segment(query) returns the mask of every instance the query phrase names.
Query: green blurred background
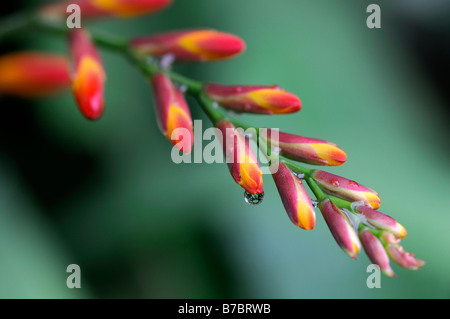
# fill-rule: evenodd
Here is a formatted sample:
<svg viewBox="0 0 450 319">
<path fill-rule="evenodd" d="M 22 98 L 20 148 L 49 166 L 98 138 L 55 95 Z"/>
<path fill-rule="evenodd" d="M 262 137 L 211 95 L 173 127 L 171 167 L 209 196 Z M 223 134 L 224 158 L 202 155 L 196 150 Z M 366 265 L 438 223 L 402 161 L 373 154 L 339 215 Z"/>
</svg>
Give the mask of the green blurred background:
<svg viewBox="0 0 450 319">
<path fill-rule="evenodd" d="M 106 51 L 101 52 L 107 69 L 106 111 L 102 119 L 95 123 L 87 121 L 80 115 L 69 92 L 35 102 L 1 96 L 0 146 L 0 297 L 7 298 L 450 298 L 449 210 L 448 82 L 449 24 L 449 1 L 375 1 L 381 7 L 382 29 L 368 29 L 366 8 L 372 1 L 175 0 L 171 7 L 155 15 L 126 20 L 103 20 L 89 25 L 92 29 L 125 36 L 144 35 L 172 29 L 209 27 L 237 34 L 247 42 L 247 53 L 235 59 L 218 63 L 181 65 L 176 70 L 196 79 L 231 84 L 277 84 L 301 97 L 303 108 L 299 114 L 274 116 L 241 116 L 240 120 L 261 126 L 278 127 L 284 131 L 334 141 L 346 151 L 348 159 L 345 165 L 327 171 L 353 179 L 378 191 L 382 199 L 381 211 L 393 216 L 407 228 L 409 235 L 403 242 L 405 248 L 428 262 L 421 271 L 413 272 L 393 266 L 398 278 L 381 277 L 381 289 L 368 289 L 366 285 L 368 258 L 361 252 L 357 262 L 350 259 L 338 248 L 320 214 L 314 231 L 303 231 L 290 224 L 270 175 L 265 177 L 265 201 L 254 208 L 244 202 L 242 189 L 235 184 L 224 164 L 173 164 L 170 157 L 171 145 L 157 129 L 148 81 L 119 56 Z M 65 53 L 68 47 L 63 39 L 36 33 L 3 42 L 0 49 L 4 53 L 26 48 Z M 67 289 L 66 266 L 73 263 L 81 265 L 82 289 Z M 15 1 L 4 15 L 35 6 L 43 1 Z M 195 103 L 191 103 L 193 116 L 204 120 L 204 127 L 211 125 Z"/>
</svg>

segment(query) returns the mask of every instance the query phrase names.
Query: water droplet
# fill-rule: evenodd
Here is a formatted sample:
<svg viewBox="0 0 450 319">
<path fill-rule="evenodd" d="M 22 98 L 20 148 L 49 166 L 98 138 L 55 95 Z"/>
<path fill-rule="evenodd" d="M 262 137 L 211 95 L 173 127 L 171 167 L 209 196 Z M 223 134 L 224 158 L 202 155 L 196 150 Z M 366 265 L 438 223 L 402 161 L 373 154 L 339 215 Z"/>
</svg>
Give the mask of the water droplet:
<svg viewBox="0 0 450 319">
<path fill-rule="evenodd" d="M 349 186 L 355 187 L 359 187 L 360 186 L 356 181 L 350 180 L 348 183 Z"/>
<path fill-rule="evenodd" d="M 168 69 L 171 67 L 175 60 L 175 56 L 173 53 L 170 53 L 163 55 L 160 61 L 160 64 L 162 68 Z"/>
<path fill-rule="evenodd" d="M 255 194 L 251 194 L 246 191 L 245 190 L 244 195 L 245 202 L 251 205 L 256 205 L 260 204 L 263 200 L 264 196 L 264 192 Z"/>
<path fill-rule="evenodd" d="M 236 93 L 238 93 L 242 92 L 242 87 L 238 86 L 237 85 L 234 89 L 235 94 Z"/>
<path fill-rule="evenodd" d="M 214 109 L 219 109 L 219 103 L 215 101 L 214 102 L 213 100 L 212 105 Z"/>
<path fill-rule="evenodd" d="M 339 185 L 339 180 L 336 178 L 332 178 L 331 181 L 332 186 L 338 187 L 340 184 Z"/>
<path fill-rule="evenodd" d="M 359 206 L 364 205 L 365 205 L 364 201 L 355 201 L 351 203 L 351 209 L 354 210 Z"/>
<path fill-rule="evenodd" d="M 244 105 L 244 110 L 246 111 L 250 111 L 252 107 L 252 105 L 247 103 Z"/>
<path fill-rule="evenodd" d="M 186 93 L 188 89 L 187 85 L 183 84 L 179 86 L 179 91 L 184 94 L 185 93 Z"/>
<path fill-rule="evenodd" d="M 306 176 L 305 175 L 301 173 L 295 173 L 294 171 L 294 174 L 297 178 L 302 179 Z"/>
<path fill-rule="evenodd" d="M 312 200 L 312 206 L 315 208 L 317 208 L 319 204 L 319 201 L 317 200 Z"/>
</svg>

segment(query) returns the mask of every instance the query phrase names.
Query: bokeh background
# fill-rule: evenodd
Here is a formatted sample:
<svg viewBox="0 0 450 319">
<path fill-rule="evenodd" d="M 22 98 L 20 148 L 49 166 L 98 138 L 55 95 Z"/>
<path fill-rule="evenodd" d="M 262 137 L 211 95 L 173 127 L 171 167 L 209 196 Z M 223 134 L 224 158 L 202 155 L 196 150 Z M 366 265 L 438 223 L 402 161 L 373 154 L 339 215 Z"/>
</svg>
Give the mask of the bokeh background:
<svg viewBox="0 0 450 319">
<path fill-rule="evenodd" d="M 235 59 L 218 63 L 182 65 L 175 69 L 195 79 L 233 84 L 278 84 L 302 98 L 303 108 L 299 114 L 274 116 L 242 116 L 241 120 L 262 126 L 278 127 L 285 131 L 334 141 L 348 153 L 345 166 L 328 169 L 333 173 L 353 179 L 378 191 L 382 199 L 381 210 L 395 217 L 407 228 L 409 235 L 403 242 L 405 248 L 428 262 L 421 271 L 413 272 L 393 266 L 398 278 L 381 277 L 381 289 L 368 289 L 366 285 L 368 258 L 361 252 L 357 262 L 350 259 L 338 248 L 320 214 L 315 231 L 303 231 L 290 224 L 271 177 L 265 177 L 265 201 L 254 208 L 244 202 L 242 189 L 235 184 L 224 164 L 173 164 L 170 157 L 171 144 L 157 131 L 149 82 L 119 56 L 106 51 L 101 51 L 107 70 L 106 112 L 100 122 L 89 122 L 80 115 L 69 92 L 36 101 L 1 96 L 0 128 L 0 298 L 450 298 L 449 128 L 449 104 L 450 2 L 443 0 L 375 1 L 381 8 L 383 29 L 368 29 L 366 8 L 372 1 L 175 0 L 171 7 L 157 14 L 128 20 L 104 20 L 91 24 L 90 28 L 123 36 L 142 35 L 171 29 L 209 27 L 237 34 L 247 42 L 248 48 L 245 54 Z M 0 53 L 29 49 L 66 53 L 68 44 L 61 38 L 36 33 L 0 42 Z M 73 263 L 81 265 L 82 289 L 67 289 L 66 266 Z M 43 1 L 18 1 L 2 3 L 2 16 L 32 8 Z M 193 117 L 204 120 L 204 128 L 211 124 L 191 100 Z"/>
</svg>

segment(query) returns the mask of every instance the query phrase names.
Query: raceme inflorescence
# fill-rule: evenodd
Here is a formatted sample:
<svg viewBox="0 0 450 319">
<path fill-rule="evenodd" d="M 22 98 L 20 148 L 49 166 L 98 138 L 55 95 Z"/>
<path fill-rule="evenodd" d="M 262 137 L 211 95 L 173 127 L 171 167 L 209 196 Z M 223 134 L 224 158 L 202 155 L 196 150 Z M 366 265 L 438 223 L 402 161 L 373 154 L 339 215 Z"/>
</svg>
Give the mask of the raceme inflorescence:
<svg viewBox="0 0 450 319">
<path fill-rule="evenodd" d="M 88 120 L 98 120 L 104 112 L 104 94 L 107 76 L 98 48 L 114 51 L 121 54 L 148 79 L 154 95 L 157 123 L 162 132 L 181 153 L 189 154 L 193 146 L 193 122 L 185 94 L 192 95 L 225 139 L 221 139 L 224 155 L 232 160 L 226 162 L 234 181 L 245 190 L 245 200 L 251 204 L 261 203 L 263 196 L 263 176 L 258 159 L 250 144 L 250 139 L 259 138 L 257 145 L 270 162 L 278 164 L 272 175 L 287 214 L 292 223 L 305 230 L 314 230 L 316 220 L 315 208 L 319 208 L 335 240 L 346 254 L 354 259 L 362 246 L 372 262 L 378 265 L 385 275 L 394 276 L 389 259 L 407 269 L 418 269 L 425 263 L 404 250 L 400 242 L 407 234 L 405 228 L 394 219 L 378 211 L 380 198 L 377 192 L 354 181 L 319 169 L 312 169 L 301 166 L 299 162 L 322 166 L 338 166 L 346 162 L 346 153 L 335 144 L 321 139 L 305 137 L 267 128 L 267 133 L 260 137 L 258 128 L 236 121 L 229 112 L 273 115 L 299 112 L 302 106 L 299 98 L 277 86 L 259 85 L 226 85 L 199 82 L 170 70 L 173 61 L 198 62 L 216 61 L 234 57 L 242 53 L 246 48 L 245 42 L 235 35 L 210 29 L 197 29 L 169 32 L 131 39 L 125 39 L 96 34 L 88 31 L 86 27 L 70 29 L 66 24 L 68 2 L 63 1 L 38 7 L 34 13 L 7 19 L 0 24 L 0 39 L 23 32 L 45 32 L 66 37 L 71 52 L 69 56 L 30 51 L 10 53 L 0 57 L 0 93 L 24 97 L 41 97 L 71 86 L 77 106 L 81 112 Z M 91 21 L 104 17 L 128 18 L 157 11 L 170 5 L 172 0 L 81 0 L 76 2 L 81 9 L 82 17 Z M 254 128 L 258 136 L 247 136 L 240 129 Z M 309 187 L 316 198 L 312 201 L 304 185 Z"/>
</svg>

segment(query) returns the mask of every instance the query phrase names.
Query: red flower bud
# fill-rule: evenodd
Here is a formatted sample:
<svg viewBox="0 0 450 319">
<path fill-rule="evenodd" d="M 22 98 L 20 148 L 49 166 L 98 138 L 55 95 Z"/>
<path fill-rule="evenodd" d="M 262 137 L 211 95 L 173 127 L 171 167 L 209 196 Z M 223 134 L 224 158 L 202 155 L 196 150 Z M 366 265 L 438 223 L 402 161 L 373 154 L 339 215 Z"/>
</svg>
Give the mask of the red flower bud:
<svg viewBox="0 0 450 319">
<path fill-rule="evenodd" d="M 394 277 L 395 275 L 390 265 L 389 258 L 382 244 L 378 238 L 374 235 L 366 228 L 362 228 L 359 233 L 360 239 L 365 251 L 369 258 L 373 263 L 378 265 L 383 273 L 390 277 Z"/>
<path fill-rule="evenodd" d="M 193 132 L 192 119 L 189 108 L 183 95 L 173 84 L 168 76 L 162 73 L 157 73 L 152 78 L 152 84 L 155 97 L 155 104 L 158 123 L 160 129 L 165 136 L 184 153 L 190 153 L 193 145 Z M 184 129 L 176 131 L 176 135 L 172 136 L 175 129 Z"/>
<path fill-rule="evenodd" d="M 172 0 L 79 0 L 77 1 L 67 1 L 52 3 L 42 7 L 41 12 L 44 17 L 53 18 L 64 18 L 68 14 L 66 11 L 68 5 L 73 4 L 77 4 L 80 8 L 82 18 L 96 18 L 109 16 L 124 17 L 130 17 L 155 12 L 171 4 Z"/>
<path fill-rule="evenodd" d="M 393 234 L 398 238 L 402 238 L 406 237 L 407 233 L 404 227 L 400 224 L 393 218 L 378 211 L 373 209 L 368 206 L 362 205 L 358 205 L 355 209 L 357 212 L 364 216 L 368 223 L 375 227 L 379 229 L 386 230 Z"/>
<path fill-rule="evenodd" d="M 378 194 L 373 190 L 361 185 L 354 181 L 320 170 L 313 170 L 312 176 L 319 185 L 326 193 L 342 198 L 346 200 L 355 201 L 363 201 L 364 203 L 369 204 L 375 209 L 379 208 L 380 204 L 380 198 Z"/>
<path fill-rule="evenodd" d="M 262 173 L 255 154 L 250 147 L 249 142 L 242 134 L 238 132 L 235 128 L 229 121 L 224 119 L 219 121 L 216 126 L 222 133 L 224 139 L 222 142 L 224 153 L 227 159 L 228 167 L 235 181 L 249 193 L 252 194 L 259 194 L 263 193 L 263 186 Z"/>
<path fill-rule="evenodd" d="M 326 198 L 326 199 L 320 202 L 319 207 L 326 222 L 334 238 L 343 251 L 349 256 L 356 259 L 355 255 L 359 252 L 361 245 L 355 230 L 346 214 L 335 205 L 330 199 Z"/>
<path fill-rule="evenodd" d="M 76 29 L 71 33 L 70 42 L 71 50 L 75 72 L 72 85 L 73 92 L 79 108 L 82 114 L 87 118 L 93 120 L 99 119 L 103 113 L 104 105 L 104 84 L 106 80 L 105 72 L 99 56 L 92 42 L 88 33 L 82 29 Z"/>
<path fill-rule="evenodd" d="M 279 132 L 278 141 L 271 139 L 271 130 L 268 130 L 267 138 L 273 147 L 278 147 L 280 150 L 280 154 L 290 159 L 315 165 L 322 165 L 333 166 L 342 165 L 346 160 L 346 153 L 333 143 L 318 139 L 309 138 L 291 134 Z"/>
<path fill-rule="evenodd" d="M 53 93 L 70 86 L 71 78 L 70 80 L 69 63 L 65 57 L 57 55 L 33 52 L 21 52 L 17 53 L 11 53 L 0 57 L 0 92 L 2 93 L 25 97 L 37 97 L 47 95 Z"/>
<path fill-rule="evenodd" d="M 220 60 L 233 57 L 241 53 L 245 50 L 245 44 L 243 40 L 234 35 L 213 30 L 192 30 L 172 32 L 154 35 L 152 36 L 134 39 L 131 44 L 138 52 L 156 56 L 162 56 L 168 54 L 173 54 L 177 60 L 188 61 L 211 61 Z"/>
<path fill-rule="evenodd" d="M 274 114 L 291 113 L 299 111 L 301 108 L 301 102 L 297 96 L 283 90 L 277 86 L 247 86 L 243 85 L 233 86 L 227 86 L 215 84 L 209 84 L 205 86 L 205 93 L 213 100 L 228 108 L 239 112 L 243 112 L 263 114 Z"/>
<path fill-rule="evenodd" d="M 315 212 L 310 198 L 300 179 L 296 176 L 293 173 L 285 164 L 280 162 L 276 173 L 272 174 L 284 206 L 291 221 L 298 227 L 308 230 L 314 229 L 315 223 Z"/>
<path fill-rule="evenodd" d="M 387 244 L 387 252 L 393 261 L 397 263 L 400 266 L 412 270 L 417 270 L 421 268 L 425 263 L 425 261 L 415 258 L 413 253 L 409 253 L 405 251 L 403 247 L 397 244 Z"/>
</svg>

